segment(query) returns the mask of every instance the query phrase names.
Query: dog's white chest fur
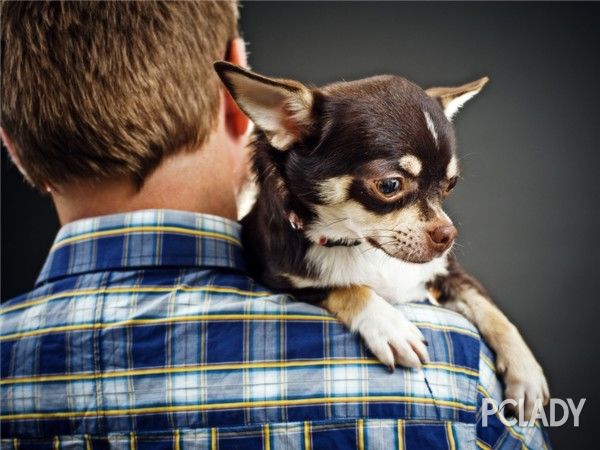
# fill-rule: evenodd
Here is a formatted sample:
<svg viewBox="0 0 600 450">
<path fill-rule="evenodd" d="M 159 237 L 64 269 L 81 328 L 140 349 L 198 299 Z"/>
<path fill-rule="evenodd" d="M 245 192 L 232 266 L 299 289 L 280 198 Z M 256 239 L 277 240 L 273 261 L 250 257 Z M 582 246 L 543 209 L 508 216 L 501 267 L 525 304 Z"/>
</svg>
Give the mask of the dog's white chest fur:
<svg viewBox="0 0 600 450">
<path fill-rule="evenodd" d="M 327 287 L 357 285 L 365 285 L 370 287 L 379 295 L 392 303 L 422 300 L 430 297 L 426 288 L 426 283 L 439 275 L 446 274 L 447 261 L 445 256 L 433 260 L 427 263 L 419 264 L 405 262 L 389 256 L 382 251 L 364 244 L 354 247 L 326 247 L 315 245 L 307 253 L 306 258 L 310 266 L 316 273 L 316 279 L 310 279 L 287 275 L 297 288 L 312 287 Z"/>
</svg>

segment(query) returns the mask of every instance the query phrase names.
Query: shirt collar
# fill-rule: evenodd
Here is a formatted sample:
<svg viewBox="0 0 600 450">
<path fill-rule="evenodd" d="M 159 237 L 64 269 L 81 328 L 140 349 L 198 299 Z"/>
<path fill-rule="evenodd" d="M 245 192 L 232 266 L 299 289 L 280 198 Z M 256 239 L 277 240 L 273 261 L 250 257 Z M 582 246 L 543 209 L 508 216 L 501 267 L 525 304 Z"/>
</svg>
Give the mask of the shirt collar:
<svg viewBox="0 0 600 450">
<path fill-rule="evenodd" d="M 67 224 L 60 229 L 36 283 L 40 284 L 61 277 L 97 271 L 116 270 L 129 270 L 146 267 L 217 267 L 244 270 L 244 259 L 240 237 L 241 226 L 237 222 L 213 215 L 169 210 L 143 210 L 134 212 L 83 219 Z"/>
</svg>

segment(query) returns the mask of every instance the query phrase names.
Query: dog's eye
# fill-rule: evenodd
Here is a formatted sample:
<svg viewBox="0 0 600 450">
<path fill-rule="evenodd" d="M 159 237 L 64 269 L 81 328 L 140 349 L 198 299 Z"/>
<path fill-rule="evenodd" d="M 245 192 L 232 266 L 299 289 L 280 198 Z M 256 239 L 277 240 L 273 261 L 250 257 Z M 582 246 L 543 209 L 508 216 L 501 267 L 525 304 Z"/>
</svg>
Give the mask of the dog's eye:
<svg viewBox="0 0 600 450">
<path fill-rule="evenodd" d="M 380 193 L 387 197 L 392 196 L 398 192 L 402 187 L 402 180 L 399 178 L 387 178 L 385 179 L 379 180 L 375 183 L 377 188 Z"/>
<path fill-rule="evenodd" d="M 450 179 L 447 186 L 446 191 L 447 192 L 449 193 L 456 185 L 458 180 L 458 177 L 454 177 Z"/>
</svg>

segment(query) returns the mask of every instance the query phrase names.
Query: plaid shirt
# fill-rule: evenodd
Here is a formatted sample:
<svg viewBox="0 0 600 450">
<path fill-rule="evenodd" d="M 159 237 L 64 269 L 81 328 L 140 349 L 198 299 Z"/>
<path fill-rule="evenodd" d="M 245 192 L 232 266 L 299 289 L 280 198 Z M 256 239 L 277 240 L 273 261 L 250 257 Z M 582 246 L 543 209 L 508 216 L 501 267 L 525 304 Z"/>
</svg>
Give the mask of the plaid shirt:
<svg viewBox="0 0 600 450">
<path fill-rule="evenodd" d="M 493 357 L 471 323 L 458 314 L 423 303 L 397 306 L 419 326 L 428 341 L 432 362 L 419 371 L 398 369 L 392 375 L 373 358 L 357 337 L 319 307 L 294 301 L 290 296 L 273 294 L 245 274 L 238 224 L 220 217 L 172 211 L 149 210 L 77 221 L 61 228 L 33 292 L 4 303 L 0 314 L 2 449 L 118 448 L 133 449 L 316 449 L 546 448 L 546 436 L 539 426 L 526 428 L 507 427 L 495 416 L 485 428 L 481 423 L 481 404 L 484 396 L 501 399 L 501 386 L 494 372 Z"/>
</svg>

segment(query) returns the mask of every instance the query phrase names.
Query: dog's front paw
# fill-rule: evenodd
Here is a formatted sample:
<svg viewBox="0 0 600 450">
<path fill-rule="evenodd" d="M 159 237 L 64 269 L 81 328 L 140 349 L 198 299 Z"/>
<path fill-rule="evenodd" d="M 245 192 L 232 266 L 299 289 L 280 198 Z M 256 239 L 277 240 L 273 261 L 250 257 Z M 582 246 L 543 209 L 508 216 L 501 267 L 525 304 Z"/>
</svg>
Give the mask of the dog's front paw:
<svg viewBox="0 0 600 450">
<path fill-rule="evenodd" d="M 518 418 L 529 421 L 536 406 L 536 402 L 546 406 L 550 397 L 548 384 L 542 369 L 531 352 L 524 344 L 519 351 L 513 351 L 508 355 L 498 355 L 497 362 L 497 368 L 503 375 L 505 386 L 505 398 L 516 401 L 517 405 L 508 405 L 509 410 L 518 417 L 522 410 L 523 416 Z M 522 403 L 522 407 L 518 406 Z"/>
<path fill-rule="evenodd" d="M 423 363 L 430 362 L 424 338 L 420 330 L 399 311 L 377 295 L 373 295 L 363 310 L 353 319 L 351 328 L 360 334 L 368 347 L 380 361 L 393 371 L 396 363 L 407 367 L 420 368 Z"/>
</svg>

